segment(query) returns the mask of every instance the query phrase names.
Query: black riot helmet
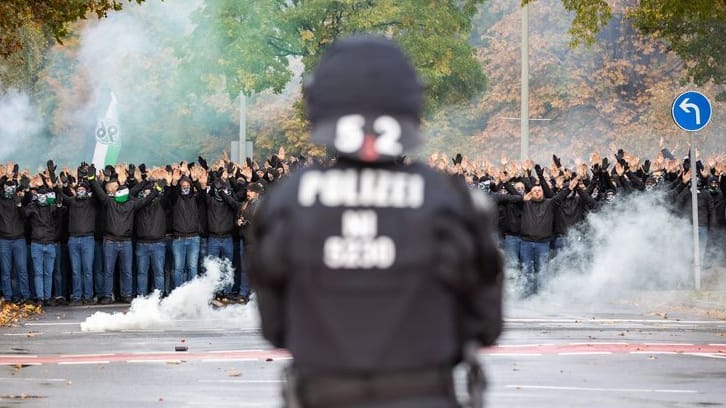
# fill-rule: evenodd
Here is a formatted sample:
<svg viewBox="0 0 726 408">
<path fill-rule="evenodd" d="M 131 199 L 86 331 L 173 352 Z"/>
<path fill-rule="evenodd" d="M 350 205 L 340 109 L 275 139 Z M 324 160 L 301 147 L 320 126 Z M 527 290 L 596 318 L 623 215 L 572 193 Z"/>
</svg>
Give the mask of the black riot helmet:
<svg viewBox="0 0 726 408">
<path fill-rule="evenodd" d="M 423 107 L 423 86 L 410 62 L 396 43 L 383 37 L 364 35 L 355 35 L 335 42 L 326 50 L 313 74 L 305 80 L 304 92 L 309 118 L 312 124 L 312 142 L 330 147 L 339 156 L 367 162 L 392 161 L 422 142 L 418 128 Z"/>
</svg>

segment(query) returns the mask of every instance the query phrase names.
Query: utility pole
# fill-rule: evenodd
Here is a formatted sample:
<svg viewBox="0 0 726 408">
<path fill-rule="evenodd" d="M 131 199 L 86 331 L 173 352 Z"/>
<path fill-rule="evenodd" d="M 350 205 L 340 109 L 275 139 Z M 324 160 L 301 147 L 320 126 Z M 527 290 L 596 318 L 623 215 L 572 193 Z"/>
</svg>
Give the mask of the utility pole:
<svg viewBox="0 0 726 408">
<path fill-rule="evenodd" d="M 529 93 L 529 72 L 528 49 L 528 5 L 522 6 L 521 29 L 521 99 L 520 126 L 521 135 L 520 138 L 520 160 L 527 160 L 529 157 L 529 115 L 528 111 Z"/>
</svg>

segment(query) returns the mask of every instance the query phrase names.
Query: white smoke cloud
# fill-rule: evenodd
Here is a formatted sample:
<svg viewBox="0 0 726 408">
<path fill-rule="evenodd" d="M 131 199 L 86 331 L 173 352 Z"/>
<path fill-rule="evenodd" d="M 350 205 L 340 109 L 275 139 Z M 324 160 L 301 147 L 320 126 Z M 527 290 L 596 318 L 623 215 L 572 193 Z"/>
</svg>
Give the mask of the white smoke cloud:
<svg viewBox="0 0 726 408">
<path fill-rule="evenodd" d="M 0 140 L 4 141 L 0 145 L 0 161 L 11 160 L 13 154 L 18 146 L 22 146 L 26 141 L 35 136 L 43 127 L 36 110 L 32 105 L 28 95 L 14 90 L 11 90 L 4 95 L 0 97 Z"/>
<path fill-rule="evenodd" d="M 182 325 L 186 328 L 207 325 L 211 322 L 219 327 L 234 328 L 244 328 L 259 327 L 259 318 L 254 300 L 246 305 L 229 305 L 223 308 L 214 308 L 211 304 L 216 292 L 232 281 L 234 270 L 228 260 L 223 261 L 216 258 L 206 258 L 204 262 L 205 274 L 197 277 L 172 291 L 167 298 L 161 299 L 158 290 L 148 296 L 134 299 L 128 311 L 115 313 L 96 312 L 81 323 L 81 331 L 94 332 L 142 329 L 169 329 Z"/>
<path fill-rule="evenodd" d="M 646 193 L 617 198 L 615 203 L 605 205 L 600 211 L 590 214 L 584 223 L 569 233 L 570 243 L 550 262 L 548 277 L 538 277 L 543 284 L 538 295 L 524 301 L 514 301 L 515 305 L 525 303 L 540 310 L 564 310 L 581 311 L 589 309 L 595 311 L 611 310 L 613 305 L 650 291 L 667 293 L 677 297 L 679 290 L 686 297 L 694 281 L 692 270 L 692 232 L 690 220 L 680 217 L 672 208 L 665 194 Z M 516 293 L 518 288 L 510 288 L 509 294 Z"/>
</svg>

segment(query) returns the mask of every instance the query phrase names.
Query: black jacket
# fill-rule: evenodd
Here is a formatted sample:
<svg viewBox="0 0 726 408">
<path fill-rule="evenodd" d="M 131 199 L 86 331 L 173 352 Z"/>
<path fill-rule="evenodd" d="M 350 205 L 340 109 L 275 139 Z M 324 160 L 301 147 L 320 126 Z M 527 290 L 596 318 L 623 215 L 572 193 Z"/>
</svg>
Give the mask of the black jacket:
<svg viewBox="0 0 726 408">
<path fill-rule="evenodd" d="M 155 198 L 158 192 L 153 188 L 150 194 L 141 200 L 130 196 L 128 201 L 121 203 L 116 202 L 113 197 L 109 197 L 104 191 L 96 179 L 90 182 L 94 193 L 103 206 L 105 226 L 104 238 L 111 240 L 129 240 L 132 238 L 135 212 L 149 203 Z"/>
<path fill-rule="evenodd" d="M 78 197 L 66 195 L 60 188 L 56 188 L 56 195 L 63 204 L 68 210 L 68 228 L 67 226 L 68 235 L 72 237 L 94 235 L 96 227 L 96 219 L 98 202 L 95 196 L 87 199 L 79 199 Z"/>
<path fill-rule="evenodd" d="M 16 196 L 16 197 L 8 199 L 4 197 L 0 198 L 0 239 L 18 239 L 24 237 L 25 229 L 22 209 L 20 206 L 21 200 Z"/>
<path fill-rule="evenodd" d="M 461 360 L 463 345 L 472 340 L 488 345 L 493 343 L 502 329 L 501 299 L 502 260 L 492 236 L 493 204 L 479 191 L 469 191 L 464 184 L 423 165 L 366 167 L 341 159 L 332 168 L 300 170 L 283 181 L 261 199 L 251 228 L 258 244 L 251 257 L 250 281 L 256 290 L 261 317 L 263 336 L 275 345 L 290 350 L 301 373 L 313 375 L 317 372 L 370 373 L 452 366 Z"/>
<path fill-rule="evenodd" d="M 226 238 L 231 237 L 235 226 L 235 217 L 241 205 L 241 204 L 224 192 L 218 192 L 219 198 L 209 193 L 204 194 L 206 204 L 208 225 L 209 237 Z"/>
<path fill-rule="evenodd" d="M 569 188 L 565 187 L 551 198 L 546 198 L 538 202 L 530 200 L 526 202 L 523 197 L 519 195 L 514 195 L 504 196 L 503 200 L 512 203 L 522 202 L 522 213 L 521 236 L 524 240 L 539 242 L 545 242 L 550 240 L 554 234 L 554 217 L 556 209 L 562 202 L 570 192 Z"/>
<path fill-rule="evenodd" d="M 176 236 L 188 237 L 192 236 L 196 236 L 200 234 L 200 212 L 199 207 L 200 195 L 193 186 L 191 194 L 183 195 L 180 192 L 180 186 L 176 185 L 168 188 L 168 196 L 170 204 L 172 216 L 172 233 Z"/>
<path fill-rule="evenodd" d="M 575 194 L 570 193 L 555 209 L 554 232 L 557 235 L 566 235 L 570 228 L 583 221 L 589 211 L 596 209 L 597 203 L 587 192 L 585 189 L 577 188 Z"/>
<path fill-rule="evenodd" d="M 56 205 L 40 205 L 36 202 L 32 202 L 23 208 L 25 216 L 28 218 L 31 226 L 31 238 L 32 242 L 46 244 L 58 242 L 56 229 L 57 217 L 57 209 Z"/>
<path fill-rule="evenodd" d="M 697 194 L 697 200 L 698 222 L 699 227 L 706 227 L 711 230 L 715 229 L 717 226 L 717 215 L 715 210 L 714 201 L 708 190 L 702 189 L 698 189 Z M 676 202 L 681 210 L 684 217 L 692 218 L 692 198 L 690 186 L 688 186 L 680 191 Z"/>
<path fill-rule="evenodd" d="M 157 242 L 161 240 L 166 236 L 167 230 L 167 212 L 168 204 L 164 192 L 156 196 L 149 204 L 139 210 L 135 217 L 135 234 L 138 242 L 143 243 Z"/>
</svg>

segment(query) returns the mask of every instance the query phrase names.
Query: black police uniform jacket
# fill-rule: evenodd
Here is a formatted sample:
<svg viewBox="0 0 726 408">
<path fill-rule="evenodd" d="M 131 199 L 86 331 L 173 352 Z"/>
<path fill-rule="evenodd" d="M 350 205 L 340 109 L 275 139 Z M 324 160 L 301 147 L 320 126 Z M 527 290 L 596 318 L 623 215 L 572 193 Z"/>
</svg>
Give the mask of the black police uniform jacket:
<svg viewBox="0 0 726 408">
<path fill-rule="evenodd" d="M 483 214 L 472 194 L 463 183 L 422 165 L 362 167 L 357 163 L 341 160 L 331 168 L 302 170 L 294 174 L 261 200 L 253 225 L 253 231 L 258 244 L 249 273 L 250 280 L 257 293 L 263 334 L 274 346 L 287 348 L 293 355 L 296 367 L 304 374 L 343 372 L 353 373 L 382 372 L 452 366 L 462 359 L 462 344 L 470 340 L 492 345 L 502 329 L 501 302 L 502 261 L 494 243 L 489 214 Z"/>
</svg>

